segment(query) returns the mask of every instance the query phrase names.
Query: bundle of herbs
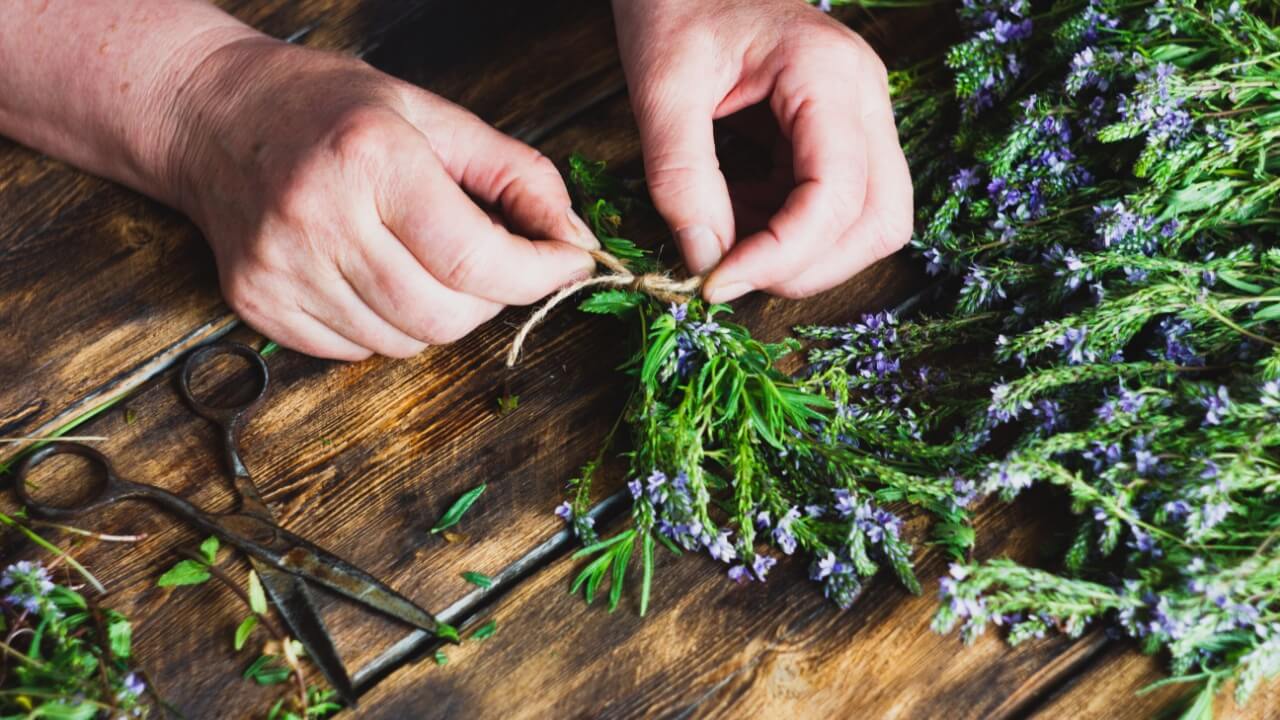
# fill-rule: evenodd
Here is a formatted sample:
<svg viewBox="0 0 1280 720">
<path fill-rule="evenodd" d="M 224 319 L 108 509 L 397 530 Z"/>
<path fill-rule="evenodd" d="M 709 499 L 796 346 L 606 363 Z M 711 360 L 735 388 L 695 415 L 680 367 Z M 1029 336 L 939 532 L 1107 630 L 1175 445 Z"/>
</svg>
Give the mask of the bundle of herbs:
<svg viewBox="0 0 1280 720">
<path fill-rule="evenodd" d="M 630 431 L 631 526 L 601 542 L 587 513 L 595 461 L 571 485 L 571 498 L 559 511 L 594 555 L 577 581 L 589 598 L 606 585 L 616 606 L 627 565 L 639 553 L 642 613 L 650 592 L 655 542 L 676 551 L 706 551 L 737 581 L 763 580 L 778 556 L 803 553 L 828 597 L 846 607 L 882 564 L 917 591 L 896 508 L 914 503 L 938 518 L 933 536 L 959 559 L 941 585 L 940 632 L 960 626 L 967 639 L 999 624 L 1014 643 L 1057 629 L 1075 635 L 1098 623 L 1168 657 L 1175 680 L 1201 684 L 1188 716 L 1208 716 L 1216 690 L 1231 680 L 1239 701 L 1280 668 L 1280 244 L 1280 32 L 1280 6 L 1270 0 L 963 0 L 956 5 L 966 36 L 942 57 L 891 75 L 902 141 L 913 169 L 919 219 L 913 245 L 943 286 L 932 316 L 902 319 L 884 312 L 845 326 L 799 328 L 795 340 L 764 345 L 727 320 L 728 308 L 697 302 L 669 305 L 623 288 L 597 292 L 581 308 L 624 316 L 639 327 L 640 347 L 627 369 L 636 382 L 621 424 Z M 963 561 L 973 539 L 965 508 L 980 494 L 1010 500 L 1037 483 L 1054 487 L 1075 520 L 1073 538 L 1053 568 L 1030 568 L 1005 560 Z M 617 208 L 599 198 L 586 211 L 608 250 L 642 270 L 652 261 L 616 234 Z M 572 179 L 596 199 L 616 191 L 596 165 L 576 160 Z M 806 371 L 794 376 L 777 371 L 777 360 L 801 347 L 810 344 Z"/>
</svg>

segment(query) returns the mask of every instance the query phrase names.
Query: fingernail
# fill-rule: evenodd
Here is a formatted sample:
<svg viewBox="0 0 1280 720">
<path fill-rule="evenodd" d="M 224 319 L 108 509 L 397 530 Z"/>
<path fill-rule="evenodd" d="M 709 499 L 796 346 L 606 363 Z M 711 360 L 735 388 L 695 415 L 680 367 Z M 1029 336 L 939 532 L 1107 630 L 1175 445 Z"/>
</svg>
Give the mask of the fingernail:
<svg viewBox="0 0 1280 720">
<path fill-rule="evenodd" d="M 728 302 L 738 298 L 753 290 L 753 288 L 749 283 L 741 282 L 732 282 L 725 285 L 721 285 L 712 283 L 705 290 L 705 296 L 708 302 L 715 304 Z"/>
<path fill-rule="evenodd" d="M 578 246 L 586 250 L 598 250 L 601 246 L 597 238 L 584 221 L 577 214 L 571 207 L 566 212 L 568 220 L 574 231 L 571 236 L 569 241 Z"/>
<path fill-rule="evenodd" d="M 676 240 L 684 255 L 685 261 L 690 272 L 694 274 L 704 274 L 716 266 L 722 256 L 722 248 L 720 240 L 709 227 L 702 225 L 694 225 L 678 229 L 675 234 Z"/>
</svg>

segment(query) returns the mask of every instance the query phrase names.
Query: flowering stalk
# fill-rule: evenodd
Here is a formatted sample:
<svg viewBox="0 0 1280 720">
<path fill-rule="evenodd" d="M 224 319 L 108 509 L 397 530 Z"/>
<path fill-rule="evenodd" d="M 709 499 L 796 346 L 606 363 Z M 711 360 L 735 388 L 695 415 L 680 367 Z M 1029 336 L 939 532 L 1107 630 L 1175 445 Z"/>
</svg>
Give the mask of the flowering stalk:
<svg viewBox="0 0 1280 720">
<path fill-rule="evenodd" d="M 637 386 L 624 419 L 631 432 L 632 528 L 599 543 L 586 515 L 594 464 L 585 470 L 563 512 L 596 557 L 579 578 L 589 597 L 609 578 L 613 605 L 628 562 L 639 546 L 644 572 L 641 607 L 647 599 L 654 539 L 675 550 L 699 550 L 728 565 L 735 580 L 763 579 L 777 554 L 806 553 L 827 594 L 846 606 L 878 565 L 889 565 L 910 588 L 915 582 L 893 503 L 913 503 L 938 518 L 936 537 L 960 558 L 973 541 L 964 507 L 978 494 L 1011 500 L 1036 483 L 1053 487 L 1077 526 L 1056 567 L 1030 569 L 1005 560 L 958 563 L 942 583 L 938 630 L 961 626 L 967 639 L 992 626 L 1006 627 L 1013 643 L 1057 629 L 1075 635 L 1100 622 L 1169 657 L 1175 680 L 1200 684 L 1188 716 L 1208 717 L 1215 691 L 1231 680 L 1242 703 L 1262 679 L 1280 672 L 1280 155 L 1280 5 L 1267 0 L 963 0 L 956 5 L 967 36 L 934 62 L 891 75 L 899 128 L 915 182 L 919 215 L 914 247 L 942 281 L 942 299 L 929 316 L 905 321 L 883 313 L 845 326 L 799 328 L 796 334 L 810 345 L 806 372 L 791 378 L 776 371 L 776 361 L 799 344 L 762 345 L 724 319 L 727 309 L 691 303 L 667 308 L 636 294 L 613 290 L 587 299 L 583 309 L 629 316 L 641 330 L 641 349 L 629 367 Z M 600 199 L 586 209 L 610 249 L 642 254 L 615 237 L 617 209 Z M 595 198 L 615 191 L 594 166 L 576 161 L 573 178 Z"/>
<path fill-rule="evenodd" d="M 145 717 L 153 704 L 143 698 L 148 689 L 141 673 L 130 666 L 132 629 L 128 619 L 116 612 L 97 608 L 71 587 L 55 582 L 48 569 L 38 562 L 20 561 L 8 566 L 0 575 L 0 618 L 4 636 L 0 646 L 0 715 L 30 717 Z"/>
</svg>

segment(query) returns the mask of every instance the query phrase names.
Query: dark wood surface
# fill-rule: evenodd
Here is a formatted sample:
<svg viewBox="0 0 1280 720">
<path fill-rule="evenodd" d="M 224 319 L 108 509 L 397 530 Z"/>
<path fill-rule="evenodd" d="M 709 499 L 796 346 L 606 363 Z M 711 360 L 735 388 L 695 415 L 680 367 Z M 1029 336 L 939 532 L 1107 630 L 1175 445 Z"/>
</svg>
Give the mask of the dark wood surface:
<svg viewBox="0 0 1280 720">
<path fill-rule="evenodd" d="M 366 568 L 420 603 L 461 624 L 499 621 L 494 637 L 450 650 L 446 668 L 423 659 L 429 643 L 400 626 L 323 594 L 319 603 L 344 658 L 366 691 L 356 715 L 375 717 L 609 716 L 1110 717 L 1121 707 L 1133 717 L 1177 695 L 1175 688 L 1134 700 L 1133 691 L 1160 676 L 1153 662 L 1095 633 L 1076 641 L 1056 637 L 1010 649 L 992 634 L 969 646 L 928 629 L 944 559 L 922 546 L 917 555 L 926 595 L 913 598 L 886 578 L 875 579 L 853 609 L 838 613 L 803 577 L 799 563 L 784 563 L 769 584 L 738 587 L 705 558 L 663 559 L 649 617 L 639 619 L 631 597 L 612 615 L 565 592 L 577 566 L 554 508 L 566 481 L 594 452 L 621 404 L 624 387 L 615 371 L 625 340 L 617 323 L 561 310 L 534 334 L 519 370 L 507 374 L 500 357 L 526 310 L 513 308 L 455 346 L 430 349 L 413 360 L 337 364 L 282 352 L 270 358 L 274 392 L 244 436 L 245 458 L 280 523 Z M 139 196 L 11 144 L 0 144 L 0 323 L 11 335 L 0 349 L 0 435 L 42 434 L 120 399 L 76 430 L 110 438 L 100 446 L 129 477 L 169 488 L 207 509 L 229 508 L 232 498 L 212 429 L 186 411 L 173 385 L 172 363 L 191 347 L 221 334 L 259 345 L 264 340 L 235 321 L 218 296 L 211 255 L 187 221 Z M 457 101 L 561 163 L 573 151 L 608 160 L 624 175 L 640 176 L 639 148 L 617 59 L 608 4 L 594 0 L 430 4 L 408 0 L 233 1 L 221 3 L 265 31 L 312 46 L 361 53 L 377 66 Z M 238 677 L 257 650 L 234 651 L 230 637 L 244 610 L 223 586 L 157 589 L 155 580 L 197 536 L 149 507 L 119 507 L 83 523 L 106 533 L 146 533 L 146 540 L 126 547 L 49 533 L 95 571 L 111 591 L 102 601 L 135 619 L 137 654 L 166 698 L 190 717 L 260 717 L 282 688 L 261 688 Z M 798 322 L 840 321 L 897 303 L 922 286 L 917 266 L 901 255 L 884 261 L 836 291 L 802 303 L 753 297 L 738 304 L 739 319 L 767 338 Z M 1033 504 L 985 506 L 980 514 L 980 555 L 1035 559 L 1044 529 Z M 898 52 L 918 51 L 938 36 L 929 16 L 900 14 L 867 34 Z M 427 530 L 457 495 L 483 482 L 489 487 L 451 543 Z M 668 235 L 655 218 L 636 217 L 631 231 L 650 246 Z M 460 579 L 466 569 L 498 577 L 498 586 L 482 593 Z M 521 398 L 518 411 L 500 417 L 496 400 L 508 388 Z M 611 475 L 598 489 L 601 501 L 621 486 Z M 239 578 L 246 566 L 230 559 L 223 564 Z M 7 493 L 0 509 L 15 509 Z"/>
</svg>

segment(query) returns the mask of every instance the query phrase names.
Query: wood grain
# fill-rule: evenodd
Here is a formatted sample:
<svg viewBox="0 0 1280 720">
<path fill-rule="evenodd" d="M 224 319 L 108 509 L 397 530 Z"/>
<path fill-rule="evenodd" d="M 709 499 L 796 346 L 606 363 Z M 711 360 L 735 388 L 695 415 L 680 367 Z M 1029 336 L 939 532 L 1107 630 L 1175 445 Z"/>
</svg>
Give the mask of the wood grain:
<svg viewBox="0 0 1280 720">
<path fill-rule="evenodd" d="M 1114 640 L 1085 671 L 1074 677 L 1050 697 L 1031 717 L 1037 720 L 1053 720 L 1057 718 L 1110 718 L 1116 720 L 1141 720 L 1168 716 L 1191 699 L 1194 689 L 1188 685 L 1167 685 L 1151 690 L 1143 689 L 1169 676 L 1163 657 L 1142 655 L 1131 642 Z M 1280 717 L 1280 683 L 1273 681 L 1259 686 L 1245 706 L 1236 705 L 1233 685 L 1223 688 L 1216 699 L 1213 717 L 1219 720 L 1250 720 Z"/>
<path fill-rule="evenodd" d="M 1059 636 L 1010 649 L 992 632 L 967 647 L 955 636 L 938 636 L 928 628 L 937 603 L 933 590 L 947 563 L 936 551 L 917 553 L 925 595 L 911 597 L 889 577 L 877 577 L 849 611 L 839 611 L 805 578 L 806 568 L 797 557 L 783 561 L 766 584 L 735 585 L 725 577 L 724 567 L 704 557 L 677 558 L 661 551 L 649 615 L 640 619 L 635 610 L 634 586 L 619 610 L 610 616 L 602 607 L 586 608 L 581 598 L 565 593 L 582 562 L 565 558 L 520 586 L 472 625 L 496 619 L 498 632 L 490 639 L 447 649 L 449 665 L 439 668 L 428 658 L 395 672 L 363 698 L 363 717 L 740 717 L 995 718 L 1016 717 L 1041 694 L 1088 659 L 1101 643 L 1095 636 L 1075 643 Z M 1025 561 L 1034 559 L 1044 528 L 1035 521 L 1040 513 L 1022 506 L 992 505 L 979 512 L 979 556 L 1008 555 Z"/>
</svg>

